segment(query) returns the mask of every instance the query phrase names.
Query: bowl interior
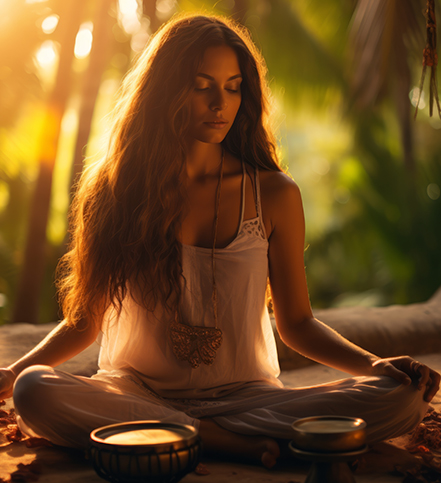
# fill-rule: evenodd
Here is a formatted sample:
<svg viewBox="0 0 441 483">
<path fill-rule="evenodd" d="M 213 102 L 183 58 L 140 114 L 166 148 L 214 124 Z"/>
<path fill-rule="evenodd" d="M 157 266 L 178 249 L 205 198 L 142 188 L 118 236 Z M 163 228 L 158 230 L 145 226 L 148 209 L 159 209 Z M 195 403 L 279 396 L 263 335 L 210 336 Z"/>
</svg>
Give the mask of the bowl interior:
<svg viewBox="0 0 441 483">
<path fill-rule="evenodd" d="M 120 446 L 151 446 L 158 447 L 162 445 L 166 445 L 184 443 L 188 444 L 197 439 L 198 433 L 196 429 L 187 425 L 172 423 L 165 423 L 158 421 L 131 421 L 98 428 L 91 432 L 90 438 L 92 442 Z"/>
<path fill-rule="evenodd" d="M 345 417 L 339 416 L 317 416 L 297 420 L 292 424 L 293 432 L 293 445 L 302 450 L 324 452 L 343 452 L 352 451 L 362 447 L 366 444 L 365 421 L 360 418 Z"/>
</svg>

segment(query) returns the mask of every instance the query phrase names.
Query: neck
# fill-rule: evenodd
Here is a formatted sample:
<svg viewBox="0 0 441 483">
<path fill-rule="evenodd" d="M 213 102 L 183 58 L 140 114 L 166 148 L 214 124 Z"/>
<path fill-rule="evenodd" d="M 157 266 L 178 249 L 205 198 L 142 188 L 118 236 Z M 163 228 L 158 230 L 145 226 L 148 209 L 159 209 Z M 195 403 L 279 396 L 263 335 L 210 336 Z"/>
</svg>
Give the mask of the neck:
<svg viewBox="0 0 441 483">
<path fill-rule="evenodd" d="M 219 144 L 214 144 L 204 143 L 196 141 L 189 148 L 186 163 L 186 168 L 187 176 L 192 179 L 206 176 L 211 173 L 218 175 L 218 168 L 221 161 L 222 151 L 222 146 Z"/>
</svg>

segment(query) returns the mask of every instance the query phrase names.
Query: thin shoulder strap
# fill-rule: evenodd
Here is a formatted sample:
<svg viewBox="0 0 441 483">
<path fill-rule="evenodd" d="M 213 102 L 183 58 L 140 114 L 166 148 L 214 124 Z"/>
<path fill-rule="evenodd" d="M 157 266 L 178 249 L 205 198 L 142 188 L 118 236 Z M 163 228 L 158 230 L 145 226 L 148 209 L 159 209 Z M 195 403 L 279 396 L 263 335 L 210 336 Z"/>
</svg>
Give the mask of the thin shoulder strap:
<svg viewBox="0 0 441 483">
<path fill-rule="evenodd" d="M 245 210 L 245 197 L 246 177 L 246 170 L 244 161 L 243 160 L 241 161 L 242 165 L 242 175 L 243 173 L 242 182 L 241 203 L 241 214 L 240 216 L 239 231 L 241 227 L 243 222 Z"/>
<path fill-rule="evenodd" d="M 259 171 L 257 165 L 255 168 L 255 181 L 256 203 L 256 211 L 259 221 L 262 230 L 265 237 L 266 239 L 267 237 L 265 227 L 263 220 L 261 205 L 261 195 L 260 184 Z"/>
</svg>

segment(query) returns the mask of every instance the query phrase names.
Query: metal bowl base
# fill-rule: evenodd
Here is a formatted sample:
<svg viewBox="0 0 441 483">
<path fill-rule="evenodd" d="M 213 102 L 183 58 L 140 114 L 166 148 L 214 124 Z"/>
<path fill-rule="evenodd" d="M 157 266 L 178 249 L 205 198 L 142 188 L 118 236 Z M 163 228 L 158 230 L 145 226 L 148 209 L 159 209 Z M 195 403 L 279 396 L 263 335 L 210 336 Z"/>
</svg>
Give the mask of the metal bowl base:
<svg viewBox="0 0 441 483">
<path fill-rule="evenodd" d="M 312 464 L 306 479 L 304 483 L 355 483 L 355 478 L 347 463 L 349 461 L 354 460 L 360 455 L 367 451 L 367 445 L 355 451 L 338 453 L 324 453 L 305 451 L 295 447 L 291 442 L 289 447 L 294 456 L 305 460 L 312 461 Z"/>
<path fill-rule="evenodd" d="M 306 479 L 304 483 L 356 483 L 353 475 L 346 462 L 313 462 Z"/>
</svg>

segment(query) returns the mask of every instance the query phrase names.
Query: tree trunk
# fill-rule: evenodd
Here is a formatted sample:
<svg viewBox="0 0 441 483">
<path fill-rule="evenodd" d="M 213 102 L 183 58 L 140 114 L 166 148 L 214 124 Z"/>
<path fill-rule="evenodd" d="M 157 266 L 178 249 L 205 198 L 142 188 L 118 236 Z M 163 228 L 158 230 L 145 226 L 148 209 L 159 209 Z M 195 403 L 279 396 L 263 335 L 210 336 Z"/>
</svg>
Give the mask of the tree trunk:
<svg viewBox="0 0 441 483">
<path fill-rule="evenodd" d="M 148 17 L 150 20 L 150 32 L 153 33 L 158 29 L 161 23 L 157 17 L 156 12 L 156 0 L 142 0 L 143 15 Z"/>
<path fill-rule="evenodd" d="M 110 53 L 111 35 L 111 18 L 109 15 L 109 8 L 114 0 L 101 0 L 96 8 L 93 35 L 93 41 L 88 68 L 82 82 L 80 98 L 81 102 L 79 117 L 79 124 L 75 147 L 70 186 L 71 186 L 71 199 L 74 193 L 75 186 L 83 169 L 85 155 L 84 150 L 89 138 L 94 110 L 104 70 L 105 70 Z"/>
<path fill-rule="evenodd" d="M 52 178 L 61 126 L 62 119 L 69 93 L 72 75 L 71 69 L 74 53 L 75 38 L 80 24 L 82 11 L 84 3 L 72 0 L 61 3 L 60 20 L 59 26 L 61 49 L 57 76 L 54 88 L 49 98 L 45 123 L 40 143 L 39 172 L 32 200 L 23 263 L 18 286 L 12 318 L 13 323 L 23 322 L 38 323 L 39 303 L 41 288 L 43 283 L 47 250 L 47 243 L 46 232 L 51 196 Z"/>
<path fill-rule="evenodd" d="M 77 137 L 75 143 L 73 160 L 69 187 L 70 205 L 75 194 L 78 182 L 84 167 L 85 153 L 86 146 L 89 139 L 96 102 L 103 75 L 109 59 L 111 51 L 110 47 L 112 40 L 111 30 L 112 24 L 112 19 L 109 14 L 109 10 L 114 0 L 101 0 L 95 10 L 92 48 L 90 54 L 89 63 L 81 84 L 79 118 Z M 61 258 L 66 252 L 70 239 L 70 232 L 67 230 L 64 240 L 57 249 L 57 259 Z"/>
</svg>

